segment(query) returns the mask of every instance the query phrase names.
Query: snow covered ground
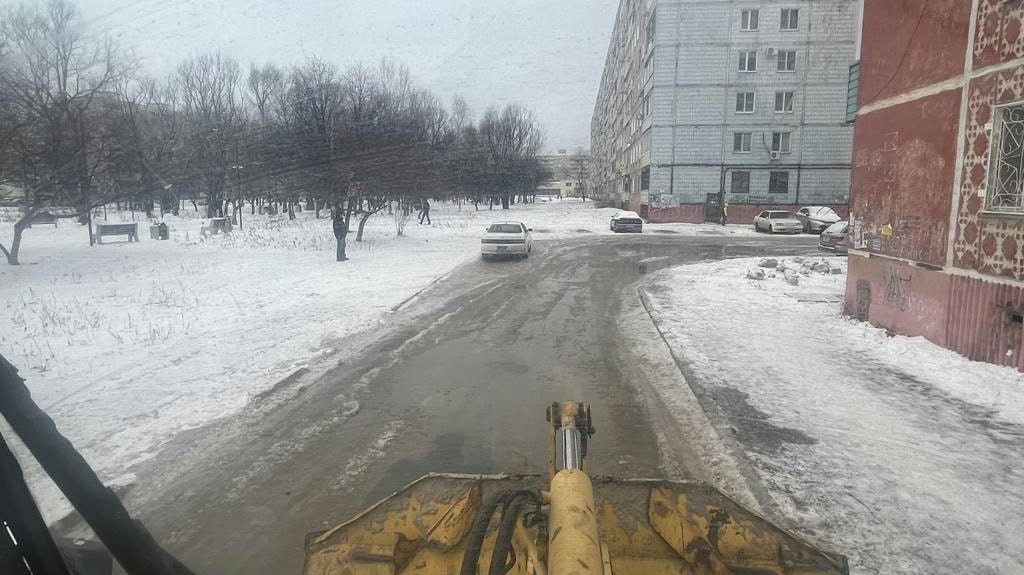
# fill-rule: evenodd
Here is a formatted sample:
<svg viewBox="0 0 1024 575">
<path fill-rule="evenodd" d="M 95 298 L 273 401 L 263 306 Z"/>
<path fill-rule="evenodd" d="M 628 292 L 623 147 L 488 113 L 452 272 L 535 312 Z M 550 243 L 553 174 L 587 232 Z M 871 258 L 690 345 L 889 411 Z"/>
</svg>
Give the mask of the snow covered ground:
<svg viewBox="0 0 1024 575">
<path fill-rule="evenodd" d="M 684 371 L 691 390 L 664 385 L 659 391 L 669 400 L 696 396 L 720 432 L 742 456 L 765 496 L 759 503 L 770 516 L 849 558 L 855 574 L 1024 574 L 1024 376 L 1012 369 L 971 361 L 920 338 L 888 337 L 883 331 L 842 317 L 840 300 L 846 275 L 801 274 L 799 286 L 789 285 L 777 271 L 760 281 L 746 278 L 758 261 L 741 259 L 672 268 L 650 276 L 644 289 L 654 317 Z M 842 258 L 828 258 L 828 263 L 845 268 Z"/>
<path fill-rule="evenodd" d="M 615 209 L 596 209 L 593 203 L 568 200 L 514 206 L 506 211 L 441 204 L 433 205 L 431 226 L 418 226 L 414 215 L 406 221 L 402 238 L 397 236 L 396 217 L 382 214 L 368 221 L 364 242 L 348 241 L 349 262 L 336 263 L 330 222 L 306 211 L 296 218 L 243 215 L 243 229 L 226 236 L 200 237 L 205 220 L 189 212 L 164 218 L 171 228 L 171 241 L 149 240 L 148 221 L 140 221 L 141 242 L 88 246 L 86 229 L 70 220 L 26 230 L 19 267 L 0 265 L 0 352 L 22 371 L 37 401 L 84 454 L 106 482 L 127 483 L 133 479 L 123 471 L 134 463 L 153 456 L 178 433 L 232 414 L 279 381 L 303 367 L 313 371 L 333 357 L 338 340 L 348 335 L 381 328 L 393 308 L 460 264 L 478 257 L 478 240 L 485 227 L 494 220 L 521 220 L 533 227 L 537 241 L 609 233 L 608 222 Z M 709 234 L 752 234 L 746 226 L 651 225 L 646 233 Z M 57 519 L 67 508 L 52 485 L 41 480 L 38 469 L 29 468 L 47 517 Z M 11 241 L 12 214 L 0 214 L 0 238 Z M 109 212 L 107 221 L 132 221 L 132 214 Z"/>
</svg>

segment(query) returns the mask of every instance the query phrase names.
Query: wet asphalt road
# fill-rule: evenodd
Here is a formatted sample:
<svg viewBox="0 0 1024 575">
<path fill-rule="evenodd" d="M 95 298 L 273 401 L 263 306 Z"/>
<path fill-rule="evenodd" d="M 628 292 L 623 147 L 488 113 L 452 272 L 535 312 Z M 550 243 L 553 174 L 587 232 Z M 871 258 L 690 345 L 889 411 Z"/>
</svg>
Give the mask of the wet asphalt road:
<svg viewBox="0 0 1024 575">
<path fill-rule="evenodd" d="M 387 331 L 337 343 L 338 349 L 357 349 L 319 378 L 301 377 L 259 400 L 238 417 L 179 437 L 154 460 L 137 469 L 137 485 L 125 495 L 126 502 L 169 550 L 200 574 L 300 574 L 305 535 L 345 520 L 363 508 L 427 472 L 544 472 L 547 454 L 544 408 L 553 401 L 571 399 L 591 402 L 597 434 L 590 447 L 593 472 L 626 477 L 662 477 L 662 462 L 652 422 L 659 418 L 641 390 L 617 323 L 623 305 L 635 305 L 639 259 L 667 256 L 674 263 L 691 263 L 709 259 L 813 252 L 815 238 L 768 238 L 686 237 L 646 234 L 640 236 L 586 237 L 570 241 L 538 242 L 528 261 L 470 262 L 395 313 Z M 678 437 L 678 459 L 687 460 L 686 438 Z M 693 467 L 685 472 L 698 478 L 702 471 Z"/>
</svg>

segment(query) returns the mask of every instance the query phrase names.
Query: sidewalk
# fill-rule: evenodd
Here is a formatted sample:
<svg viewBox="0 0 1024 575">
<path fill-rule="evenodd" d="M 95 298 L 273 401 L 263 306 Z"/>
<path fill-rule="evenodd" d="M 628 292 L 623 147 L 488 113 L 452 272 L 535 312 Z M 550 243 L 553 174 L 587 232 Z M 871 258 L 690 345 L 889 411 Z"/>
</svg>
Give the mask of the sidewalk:
<svg viewBox="0 0 1024 575">
<path fill-rule="evenodd" d="M 1024 386 L 1024 376 L 1012 369 L 973 362 L 919 338 L 889 337 L 881 330 L 842 318 L 836 297 L 844 291 L 845 275 L 810 274 L 794 288 L 778 276 L 753 281 L 745 276 L 758 261 L 744 259 L 673 268 L 651 275 L 642 286 L 653 315 L 695 394 L 721 436 L 735 442 L 759 485 L 752 491 L 767 494 L 760 506 L 772 519 L 849 558 L 853 574 L 995 574 L 1024 573 Z M 846 267 L 843 258 L 829 258 L 831 264 Z"/>
</svg>

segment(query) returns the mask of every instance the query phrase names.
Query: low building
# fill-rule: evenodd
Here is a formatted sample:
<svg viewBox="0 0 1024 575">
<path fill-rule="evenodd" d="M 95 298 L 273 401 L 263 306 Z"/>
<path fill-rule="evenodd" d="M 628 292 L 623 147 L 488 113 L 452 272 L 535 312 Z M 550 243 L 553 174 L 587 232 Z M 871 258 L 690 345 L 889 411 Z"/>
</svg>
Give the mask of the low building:
<svg viewBox="0 0 1024 575">
<path fill-rule="evenodd" d="M 846 301 L 850 313 L 899 333 L 923 337 L 975 359 L 1024 368 L 1024 88 L 1024 9 L 1020 0 L 942 0 L 920 1 L 866 0 L 863 18 L 863 41 L 855 127 L 851 196 L 851 244 Z"/>
<path fill-rule="evenodd" d="M 857 0 L 794 0 L 783 3 L 767 0 L 621 0 L 592 120 L 591 131 L 597 197 L 613 205 L 632 209 L 654 221 L 701 221 L 718 218 L 718 205 L 728 200 L 730 220 L 748 222 L 763 209 L 793 209 L 800 205 L 828 205 L 845 215 L 848 196 L 852 129 L 845 120 L 849 66 L 854 62 L 859 5 Z"/>
<path fill-rule="evenodd" d="M 551 178 L 537 186 L 536 191 L 537 195 L 543 195 L 563 197 L 584 197 L 588 196 L 587 190 L 591 158 L 589 154 L 579 152 L 570 154 L 566 150 L 562 149 L 553 154 L 539 155 L 537 159 Z"/>
</svg>

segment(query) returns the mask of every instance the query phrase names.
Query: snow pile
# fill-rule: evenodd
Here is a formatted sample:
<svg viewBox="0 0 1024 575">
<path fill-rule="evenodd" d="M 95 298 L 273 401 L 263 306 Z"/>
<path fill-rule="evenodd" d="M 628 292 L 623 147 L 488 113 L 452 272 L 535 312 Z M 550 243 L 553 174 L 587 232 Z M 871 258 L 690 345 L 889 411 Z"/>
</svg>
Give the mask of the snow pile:
<svg viewBox="0 0 1024 575">
<path fill-rule="evenodd" d="M 920 338 L 887 337 L 884 331 L 841 317 L 841 302 L 846 276 L 831 273 L 846 266 L 842 259 L 830 258 L 814 273 L 800 274 L 799 286 L 777 279 L 747 280 L 748 269 L 763 270 L 753 258 L 672 268 L 649 277 L 646 291 L 655 319 L 682 364 L 689 384 L 721 434 L 739 446 L 764 494 L 760 504 L 774 519 L 850 557 L 854 573 L 916 574 L 923 573 L 1024 573 L 1024 514 L 1024 376 L 1013 369 L 970 361 Z M 691 393 L 661 389 L 668 395 Z M 792 262 L 779 262 L 788 271 Z"/>
</svg>

